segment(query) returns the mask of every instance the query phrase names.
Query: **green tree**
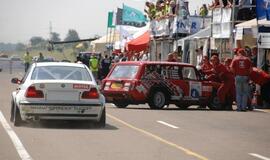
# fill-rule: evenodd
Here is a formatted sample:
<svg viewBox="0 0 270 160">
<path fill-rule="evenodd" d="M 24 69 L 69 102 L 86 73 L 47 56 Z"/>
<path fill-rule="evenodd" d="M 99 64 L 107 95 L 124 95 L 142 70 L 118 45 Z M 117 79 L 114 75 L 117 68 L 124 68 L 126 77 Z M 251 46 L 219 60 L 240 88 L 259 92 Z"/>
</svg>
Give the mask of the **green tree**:
<svg viewBox="0 0 270 160">
<path fill-rule="evenodd" d="M 36 46 L 42 43 L 46 42 L 45 39 L 41 38 L 43 37 L 36 36 L 34 38 L 33 36 L 30 40 L 31 46 Z"/>
<path fill-rule="evenodd" d="M 26 45 L 25 45 L 22 43 L 17 43 L 16 46 L 16 50 L 19 51 L 24 51 L 26 49 Z"/>
<path fill-rule="evenodd" d="M 61 41 L 60 36 L 61 35 L 55 32 L 53 32 L 51 33 L 51 37 L 50 41 L 57 42 Z"/>
<path fill-rule="evenodd" d="M 71 41 L 78 40 L 80 39 L 78 34 L 76 30 L 72 29 L 69 29 L 69 30 L 65 39 L 63 40 L 67 41 Z"/>
</svg>

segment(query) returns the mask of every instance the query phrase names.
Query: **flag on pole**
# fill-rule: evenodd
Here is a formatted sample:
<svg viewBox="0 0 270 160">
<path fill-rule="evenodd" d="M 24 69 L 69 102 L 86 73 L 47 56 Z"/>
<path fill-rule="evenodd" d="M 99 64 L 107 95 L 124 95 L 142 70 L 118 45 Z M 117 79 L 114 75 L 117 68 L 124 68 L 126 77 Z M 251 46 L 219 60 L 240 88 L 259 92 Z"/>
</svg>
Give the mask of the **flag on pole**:
<svg viewBox="0 0 270 160">
<path fill-rule="evenodd" d="M 270 0 L 257 0 L 256 3 L 256 9 L 257 19 L 260 20 L 266 18 L 268 20 L 270 20 Z"/>
<path fill-rule="evenodd" d="M 125 22 L 129 22 L 142 23 L 146 22 L 146 18 L 142 12 L 134 8 L 124 5 L 123 6 L 122 21 Z"/>
<path fill-rule="evenodd" d="M 107 27 L 110 28 L 115 28 L 115 26 L 113 22 L 114 20 L 114 13 L 112 12 L 108 12 L 108 18 Z"/>
</svg>

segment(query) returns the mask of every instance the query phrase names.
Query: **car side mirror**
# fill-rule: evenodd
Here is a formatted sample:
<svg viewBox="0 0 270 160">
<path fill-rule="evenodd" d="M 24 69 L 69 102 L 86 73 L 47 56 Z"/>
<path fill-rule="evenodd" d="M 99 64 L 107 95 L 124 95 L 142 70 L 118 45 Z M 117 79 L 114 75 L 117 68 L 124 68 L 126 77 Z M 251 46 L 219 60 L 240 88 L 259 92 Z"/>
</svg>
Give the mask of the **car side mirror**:
<svg viewBox="0 0 270 160">
<path fill-rule="evenodd" d="M 11 81 L 11 83 L 18 84 L 22 83 L 20 82 L 22 81 L 17 78 L 12 78 Z"/>
</svg>

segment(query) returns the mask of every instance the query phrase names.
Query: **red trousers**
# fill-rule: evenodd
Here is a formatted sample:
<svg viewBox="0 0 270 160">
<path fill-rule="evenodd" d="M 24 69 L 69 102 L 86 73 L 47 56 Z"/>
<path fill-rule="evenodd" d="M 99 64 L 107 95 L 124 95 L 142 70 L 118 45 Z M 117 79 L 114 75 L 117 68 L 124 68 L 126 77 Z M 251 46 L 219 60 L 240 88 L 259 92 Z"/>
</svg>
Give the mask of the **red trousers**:
<svg viewBox="0 0 270 160">
<path fill-rule="evenodd" d="M 235 87 L 234 80 L 230 80 L 232 81 L 226 81 L 221 83 L 220 87 L 218 88 L 217 95 L 219 99 L 222 104 L 225 104 L 226 100 L 226 97 L 230 97 L 230 98 L 232 102 L 235 98 Z"/>
</svg>

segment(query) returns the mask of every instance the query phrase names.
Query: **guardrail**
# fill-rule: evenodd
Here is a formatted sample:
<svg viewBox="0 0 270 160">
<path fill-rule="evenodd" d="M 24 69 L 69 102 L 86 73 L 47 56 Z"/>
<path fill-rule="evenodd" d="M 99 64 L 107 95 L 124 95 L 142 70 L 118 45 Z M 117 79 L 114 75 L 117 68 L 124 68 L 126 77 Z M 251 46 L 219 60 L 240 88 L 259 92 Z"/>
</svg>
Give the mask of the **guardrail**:
<svg viewBox="0 0 270 160">
<path fill-rule="evenodd" d="M 2 68 L 2 72 L 9 72 L 11 74 L 15 71 L 25 72 L 24 71 L 24 66 L 23 61 L 19 60 L 12 60 L 8 58 L 0 58 L 0 71 Z"/>
</svg>

